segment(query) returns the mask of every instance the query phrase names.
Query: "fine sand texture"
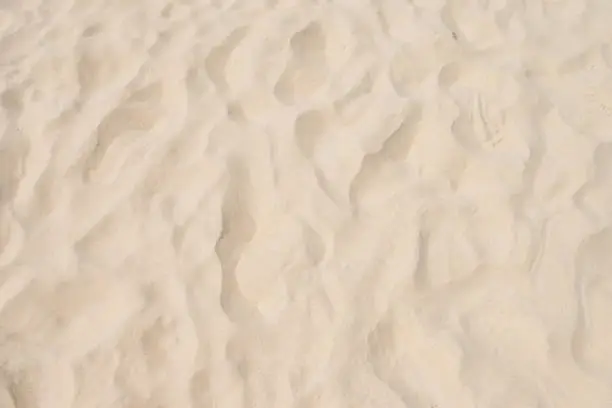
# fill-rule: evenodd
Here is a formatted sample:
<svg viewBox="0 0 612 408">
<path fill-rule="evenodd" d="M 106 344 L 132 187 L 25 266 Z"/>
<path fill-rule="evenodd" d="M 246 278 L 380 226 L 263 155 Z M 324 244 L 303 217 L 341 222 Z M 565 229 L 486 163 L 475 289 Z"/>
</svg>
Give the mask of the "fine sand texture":
<svg viewBox="0 0 612 408">
<path fill-rule="evenodd" d="M 612 0 L 0 0 L 0 408 L 612 408 Z"/>
</svg>

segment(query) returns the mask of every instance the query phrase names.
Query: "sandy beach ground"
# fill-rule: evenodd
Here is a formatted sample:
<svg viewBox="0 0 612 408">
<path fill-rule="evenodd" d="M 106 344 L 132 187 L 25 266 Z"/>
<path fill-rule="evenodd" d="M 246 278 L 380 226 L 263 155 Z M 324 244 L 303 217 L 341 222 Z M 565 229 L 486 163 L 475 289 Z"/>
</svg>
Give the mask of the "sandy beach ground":
<svg viewBox="0 0 612 408">
<path fill-rule="evenodd" d="M 612 1 L 599 0 L 1 0 L 0 5 L 0 408 L 612 408 Z"/>
</svg>

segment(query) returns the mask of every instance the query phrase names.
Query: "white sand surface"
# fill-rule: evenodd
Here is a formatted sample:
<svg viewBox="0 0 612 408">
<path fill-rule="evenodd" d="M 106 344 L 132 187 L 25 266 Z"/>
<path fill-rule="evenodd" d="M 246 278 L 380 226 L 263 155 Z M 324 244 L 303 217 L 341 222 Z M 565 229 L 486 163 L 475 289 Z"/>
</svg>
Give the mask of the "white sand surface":
<svg viewBox="0 0 612 408">
<path fill-rule="evenodd" d="M 0 0 L 0 408 L 612 408 L 612 0 Z"/>
</svg>

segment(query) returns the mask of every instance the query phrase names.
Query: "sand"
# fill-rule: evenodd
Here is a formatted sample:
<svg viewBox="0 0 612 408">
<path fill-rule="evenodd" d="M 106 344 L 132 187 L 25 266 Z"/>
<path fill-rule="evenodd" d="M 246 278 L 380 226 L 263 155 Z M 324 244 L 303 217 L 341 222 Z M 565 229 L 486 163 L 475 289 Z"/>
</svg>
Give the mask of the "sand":
<svg viewBox="0 0 612 408">
<path fill-rule="evenodd" d="M 612 408 L 612 1 L 603 0 L 3 0 L 0 11 L 0 408 Z"/>
</svg>

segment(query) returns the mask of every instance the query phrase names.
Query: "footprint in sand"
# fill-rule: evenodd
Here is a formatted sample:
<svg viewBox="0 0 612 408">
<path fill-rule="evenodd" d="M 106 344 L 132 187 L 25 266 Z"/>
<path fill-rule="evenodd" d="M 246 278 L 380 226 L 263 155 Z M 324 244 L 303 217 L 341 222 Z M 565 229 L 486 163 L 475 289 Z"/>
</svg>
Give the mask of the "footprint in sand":
<svg viewBox="0 0 612 408">
<path fill-rule="evenodd" d="M 293 36 L 290 41 L 291 51 L 291 57 L 285 70 L 276 84 L 274 91 L 277 98 L 285 104 L 290 105 L 303 101 L 313 94 L 324 82 L 328 75 L 328 69 L 325 52 L 326 46 L 326 38 L 323 28 L 320 23 L 312 22 Z"/>
</svg>

